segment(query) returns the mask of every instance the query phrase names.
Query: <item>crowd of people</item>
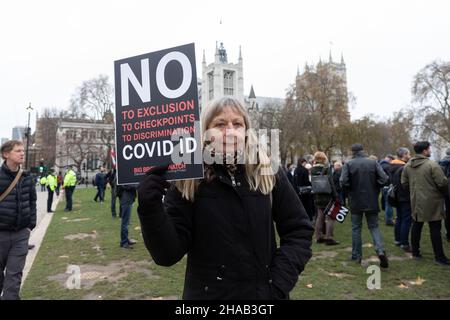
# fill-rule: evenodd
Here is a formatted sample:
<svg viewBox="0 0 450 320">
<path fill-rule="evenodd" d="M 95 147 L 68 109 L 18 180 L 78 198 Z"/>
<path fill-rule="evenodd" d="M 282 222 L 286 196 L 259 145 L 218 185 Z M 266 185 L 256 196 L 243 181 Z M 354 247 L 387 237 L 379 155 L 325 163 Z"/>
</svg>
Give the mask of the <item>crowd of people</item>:
<svg viewBox="0 0 450 320">
<path fill-rule="evenodd" d="M 286 173 L 290 181 L 315 227 L 316 242 L 332 246 L 340 243 L 334 239 L 333 232 L 334 221 L 323 212 L 331 201 L 338 201 L 343 207 L 348 205 L 351 213 L 352 235 L 352 254 L 351 259 L 360 263 L 362 258 L 362 244 L 361 239 L 362 219 L 365 214 L 367 223 L 381 267 L 387 268 L 389 263 L 379 226 L 379 218 L 380 206 L 384 213 L 384 224 L 394 227 L 394 244 L 412 255 L 415 260 L 422 257 L 420 245 L 422 227 L 425 222 L 429 223 L 431 241 L 436 263 L 443 265 L 450 265 L 450 261 L 444 253 L 441 232 L 442 219 L 445 221 L 446 239 L 450 243 L 450 198 L 449 188 L 450 168 L 450 147 L 447 151 L 447 155 L 439 163 L 431 160 L 431 144 L 426 141 L 419 141 L 414 146 L 415 157 L 408 148 L 400 147 L 396 150 L 396 155 L 388 154 L 379 162 L 376 156 L 365 154 L 362 144 L 353 144 L 351 159 L 344 163 L 336 160 L 330 163 L 324 153 L 319 151 L 308 162 L 305 157 L 299 159 L 296 167 L 289 163 L 286 167 Z M 314 193 L 314 183 L 316 175 L 324 175 L 328 177 L 331 188 L 327 193 Z"/>
</svg>

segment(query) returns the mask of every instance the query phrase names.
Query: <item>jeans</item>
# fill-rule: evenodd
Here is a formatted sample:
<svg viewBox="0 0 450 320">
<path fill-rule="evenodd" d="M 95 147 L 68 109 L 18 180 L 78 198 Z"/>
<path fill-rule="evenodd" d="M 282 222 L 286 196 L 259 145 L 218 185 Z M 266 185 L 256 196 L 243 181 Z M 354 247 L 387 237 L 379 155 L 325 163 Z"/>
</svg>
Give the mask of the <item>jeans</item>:
<svg viewBox="0 0 450 320">
<path fill-rule="evenodd" d="M 435 257 L 436 260 L 442 261 L 447 259 L 444 253 L 443 248 L 441 233 L 441 220 L 437 221 L 432 221 L 428 222 L 430 231 L 430 236 Z M 421 234 L 424 222 L 420 222 L 414 221 L 412 228 L 411 235 L 411 242 L 412 252 L 414 256 L 418 256 L 420 253 L 420 246 Z"/>
<path fill-rule="evenodd" d="M 412 218 L 412 211 L 410 202 L 399 202 L 397 209 L 397 221 L 396 219 L 394 234 L 395 232 L 395 241 L 402 245 L 409 246 L 409 234 L 411 226 Z"/>
<path fill-rule="evenodd" d="M 0 231 L 0 294 L 2 294 L 0 300 L 18 300 L 20 299 L 19 295 L 22 279 L 23 270 L 28 252 L 28 244 L 30 233 L 30 231 L 26 228 L 16 231 Z"/>
<path fill-rule="evenodd" d="M 104 200 L 104 188 L 101 186 L 97 186 L 97 192 L 95 198 L 94 196 L 94 201 L 97 201 L 98 198 L 100 198 L 100 201 L 103 202 Z"/>
<path fill-rule="evenodd" d="M 72 198 L 75 187 L 76 186 L 70 186 L 72 187 L 67 187 L 65 188 L 66 202 L 66 209 L 71 211 L 72 209 Z"/>
<path fill-rule="evenodd" d="M 121 238 L 120 245 L 121 247 L 126 245 L 129 241 L 128 236 L 128 228 L 130 220 L 133 205 L 131 203 L 130 205 L 126 204 L 127 205 L 121 205 L 121 211 L 122 215 L 121 222 Z"/>
<path fill-rule="evenodd" d="M 388 200 L 387 193 L 389 189 L 389 187 L 383 187 L 382 194 L 382 201 L 384 201 L 385 219 L 385 221 L 386 223 L 393 222 L 393 209 L 389 203 Z"/>
<path fill-rule="evenodd" d="M 357 260 L 362 258 L 362 242 L 361 235 L 362 227 L 363 211 L 358 213 L 351 213 L 352 229 L 352 259 Z M 384 249 L 382 241 L 382 237 L 378 225 L 378 213 L 373 212 L 369 213 L 365 212 L 368 228 L 372 236 L 375 248 L 377 254 L 384 254 Z"/>
</svg>

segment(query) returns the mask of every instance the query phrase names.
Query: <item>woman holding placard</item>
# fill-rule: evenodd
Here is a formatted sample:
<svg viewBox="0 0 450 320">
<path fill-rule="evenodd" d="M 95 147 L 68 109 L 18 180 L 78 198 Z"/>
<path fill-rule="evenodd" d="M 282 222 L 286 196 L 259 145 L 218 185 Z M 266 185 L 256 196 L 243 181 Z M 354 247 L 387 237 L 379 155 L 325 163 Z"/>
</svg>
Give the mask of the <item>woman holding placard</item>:
<svg viewBox="0 0 450 320">
<path fill-rule="evenodd" d="M 216 101 L 202 111 L 202 123 L 204 142 L 205 175 L 203 179 L 185 180 L 169 183 L 162 177 L 168 166 L 152 168 L 140 183 L 138 190 L 139 205 L 138 210 L 145 244 L 157 265 L 172 266 L 188 254 L 183 299 L 289 299 L 289 293 L 295 286 L 299 276 L 312 254 L 311 247 L 313 227 L 297 195 L 282 169 L 273 170 L 270 159 L 262 147 L 258 149 L 255 157 L 254 146 L 258 146 L 256 135 L 250 130 L 250 122 L 246 110 L 238 100 L 228 97 Z M 277 247 L 274 222 L 282 245 Z"/>
</svg>

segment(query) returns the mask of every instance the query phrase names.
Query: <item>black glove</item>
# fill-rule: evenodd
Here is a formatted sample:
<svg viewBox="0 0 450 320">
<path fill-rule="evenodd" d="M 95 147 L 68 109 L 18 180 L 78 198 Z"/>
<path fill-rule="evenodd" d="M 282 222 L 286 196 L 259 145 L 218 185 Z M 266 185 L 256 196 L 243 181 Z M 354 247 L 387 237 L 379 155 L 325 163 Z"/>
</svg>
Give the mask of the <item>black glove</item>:
<svg viewBox="0 0 450 320">
<path fill-rule="evenodd" d="M 166 189 L 170 187 L 170 183 L 161 176 L 168 170 L 168 164 L 167 165 L 154 167 L 148 171 L 144 177 L 140 182 L 137 190 L 138 192 L 138 203 L 141 208 L 147 208 L 153 206 L 158 203 L 161 204 L 162 198 L 166 193 Z"/>
</svg>

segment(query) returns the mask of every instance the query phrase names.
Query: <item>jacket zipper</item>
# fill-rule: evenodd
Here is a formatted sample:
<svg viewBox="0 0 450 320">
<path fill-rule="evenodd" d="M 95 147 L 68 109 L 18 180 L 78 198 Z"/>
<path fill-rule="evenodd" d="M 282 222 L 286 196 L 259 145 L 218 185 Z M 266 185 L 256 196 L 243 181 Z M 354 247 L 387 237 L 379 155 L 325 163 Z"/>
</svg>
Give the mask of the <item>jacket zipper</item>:
<svg viewBox="0 0 450 320">
<path fill-rule="evenodd" d="M 232 186 L 235 187 L 236 187 L 236 182 L 233 174 L 229 173 L 232 183 Z"/>
</svg>

